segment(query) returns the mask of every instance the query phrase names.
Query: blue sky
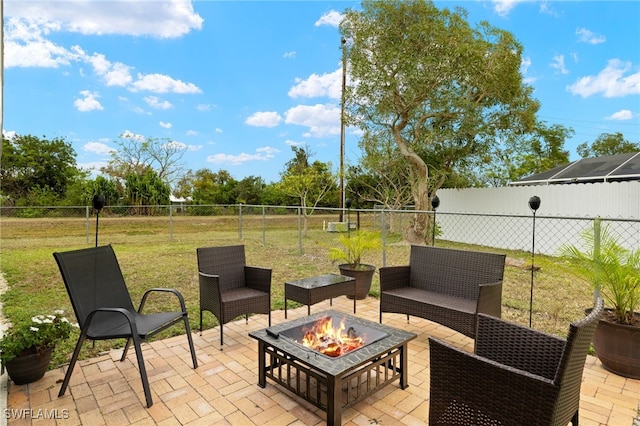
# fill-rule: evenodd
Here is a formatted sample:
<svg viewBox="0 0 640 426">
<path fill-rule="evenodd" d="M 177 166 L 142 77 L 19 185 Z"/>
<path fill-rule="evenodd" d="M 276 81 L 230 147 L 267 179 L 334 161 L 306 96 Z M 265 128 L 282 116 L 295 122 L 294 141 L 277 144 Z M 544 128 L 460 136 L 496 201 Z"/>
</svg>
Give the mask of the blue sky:
<svg viewBox="0 0 640 426">
<path fill-rule="evenodd" d="M 79 167 L 96 169 L 106 164 L 120 134 L 173 140 L 187 147 L 183 160 L 184 169 L 228 170 L 235 179 L 261 175 L 267 182 L 278 181 L 285 163 L 293 157 L 291 146 L 307 145 L 318 160 L 331 162 L 336 170 L 339 164 L 341 59 L 338 23 L 345 8 L 359 8 L 359 1 L 218 1 L 158 0 L 118 1 L 86 0 L 4 0 L 4 133 L 64 138 L 74 146 Z M 464 7 L 472 24 L 485 20 L 514 34 L 524 47 L 522 73 L 542 105 L 539 116 L 544 122 L 572 127 L 576 133 L 565 145 L 573 160 L 578 158 L 574 147 L 605 132 L 622 132 L 631 142 L 640 142 L 640 1 L 587 1 L 543 2 L 504 0 L 496 1 L 436 1 L 440 8 Z M 347 129 L 345 162 L 356 164 L 359 156 L 356 132 Z"/>
</svg>

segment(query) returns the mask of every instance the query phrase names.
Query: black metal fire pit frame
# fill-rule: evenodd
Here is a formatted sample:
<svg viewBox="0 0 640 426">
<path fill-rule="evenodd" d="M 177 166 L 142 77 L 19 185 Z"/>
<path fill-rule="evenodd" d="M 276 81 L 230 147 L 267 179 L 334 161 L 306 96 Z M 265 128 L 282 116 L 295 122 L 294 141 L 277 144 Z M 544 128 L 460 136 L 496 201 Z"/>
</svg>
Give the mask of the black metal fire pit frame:
<svg viewBox="0 0 640 426">
<path fill-rule="evenodd" d="M 249 333 L 250 337 L 255 338 L 258 342 L 258 386 L 265 387 L 267 377 L 297 395 L 326 412 L 328 425 L 341 425 L 342 408 L 348 408 L 398 379 L 402 390 L 408 386 L 407 368 L 408 364 L 408 342 L 416 337 L 415 334 L 345 314 L 330 310 Z M 386 333 L 386 337 L 338 358 L 331 358 L 304 347 L 291 339 L 278 337 L 280 332 L 327 316 L 334 317 L 347 317 L 349 321 Z"/>
</svg>

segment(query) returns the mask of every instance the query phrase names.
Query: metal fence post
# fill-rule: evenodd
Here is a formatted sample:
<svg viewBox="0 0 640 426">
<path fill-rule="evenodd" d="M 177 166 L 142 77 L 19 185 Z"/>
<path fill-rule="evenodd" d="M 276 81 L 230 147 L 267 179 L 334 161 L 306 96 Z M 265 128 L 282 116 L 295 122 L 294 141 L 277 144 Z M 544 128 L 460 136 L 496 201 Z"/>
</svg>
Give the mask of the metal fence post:
<svg viewBox="0 0 640 426">
<path fill-rule="evenodd" d="M 242 240 L 242 203 L 240 203 L 239 205 L 238 203 L 239 215 L 238 232 L 238 236 L 239 240 Z"/>
<path fill-rule="evenodd" d="M 169 206 L 169 212 L 170 230 L 170 242 L 172 242 L 173 228 L 173 218 L 172 213 L 173 209 L 171 203 Z"/>
<path fill-rule="evenodd" d="M 89 244 L 89 215 L 90 211 L 89 210 L 89 206 L 85 206 L 86 215 L 85 219 L 86 225 L 86 244 Z"/>
<path fill-rule="evenodd" d="M 298 232 L 299 250 L 299 254 L 303 254 L 302 245 L 302 215 L 301 208 L 299 207 L 297 208 L 298 212 Z"/>
<path fill-rule="evenodd" d="M 384 268 L 386 265 L 386 230 L 385 217 L 385 213 L 384 209 L 382 209 L 381 214 L 381 224 L 382 246 L 382 264 Z"/>
<path fill-rule="evenodd" d="M 266 233 L 265 235 L 266 229 L 266 221 L 265 210 L 265 206 L 262 206 L 262 240 L 263 246 L 266 245 Z"/>
</svg>

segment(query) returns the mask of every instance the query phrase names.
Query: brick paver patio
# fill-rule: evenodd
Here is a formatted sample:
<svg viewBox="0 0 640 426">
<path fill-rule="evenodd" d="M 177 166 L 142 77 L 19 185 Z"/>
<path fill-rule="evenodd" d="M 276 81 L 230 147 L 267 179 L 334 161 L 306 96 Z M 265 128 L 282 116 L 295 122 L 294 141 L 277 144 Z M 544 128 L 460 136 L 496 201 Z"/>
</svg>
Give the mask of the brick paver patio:
<svg viewBox="0 0 640 426">
<path fill-rule="evenodd" d="M 121 350 L 77 363 L 66 396 L 57 397 L 66 367 L 50 371 L 38 382 L 22 386 L 9 384 L 6 417 L 10 425 L 52 424 L 69 425 L 229 425 L 314 425 L 326 423 L 324 412 L 268 381 L 265 389 L 257 386 L 257 342 L 247 336 L 250 331 L 267 327 L 266 315 L 255 315 L 246 323 L 240 320 L 225 326 L 225 349 L 220 352 L 218 328 L 193 333 L 200 367 L 193 371 L 185 335 L 144 344 L 144 352 L 154 405 L 147 410 L 133 349 L 125 362 L 118 362 Z M 409 343 L 409 387 L 402 391 L 395 382 L 362 402 L 344 411 L 342 416 L 344 425 L 419 425 L 427 423 L 429 404 L 429 357 L 427 339 L 431 334 L 471 351 L 473 347 L 472 339 L 428 321 L 413 317 L 408 325 L 404 315 L 384 314 L 383 323 L 417 333 L 419 337 Z M 580 424 L 584 426 L 601 425 L 632 425 L 637 414 L 640 391 L 640 380 L 627 379 L 605 372 L 596 358 L 588 356 L 581 392 Z M 357 316 L 378 321 L 378 300 L 370 297 L 357 303 Z M 333 301 L 333 309 L 352 314 L 354 303 L 343 296 Z M 306 315 L 307 307 L 289 310 L 289 319 Z M 272 316 L 273 325 L 284 321 L 284 311 L 273 311 Z M 331 308 L 326 300 L 313 306 L 312 313 Z"/>
</svg>

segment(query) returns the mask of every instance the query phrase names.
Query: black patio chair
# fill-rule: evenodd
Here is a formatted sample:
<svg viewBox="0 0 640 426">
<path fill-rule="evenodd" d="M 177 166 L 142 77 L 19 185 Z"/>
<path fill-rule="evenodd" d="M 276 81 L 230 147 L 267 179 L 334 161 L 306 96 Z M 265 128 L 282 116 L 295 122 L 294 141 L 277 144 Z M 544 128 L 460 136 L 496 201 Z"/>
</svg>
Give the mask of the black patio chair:
<svg viewBox="0 0 640 426">
<path fill-rule="evenodd" d="M 593 309 L 589 315 L 570 325 L 567 340 L 483 314 L 478 315 L 478 329 L 475 342 L 475 353 L 467 352 L 435 338 L 429 338 L 430 364 L 430 397 L 429 420 L 430 425 L 556 425 L 566 426 L 569 422 L 577 426 L 581 383 L 586 358 L 596 326 L 603 312 L 603 299 L 597 298 Z"/>
<path fill-rule="evenodd" d="M 155 334 L 181 321 L 184 323 L 194 368 L 198 366 L 183 296 L 176 290 L 164 288 L 152 288 L 144 293 L 139 308 L 135 310 L 118 262 L 112 247 L 109 245 L 65 252 L 57 252 L 53 254 L 57 262 L 81 330 L 78 340 L 59 393 L 59 397 L 64 395 L 83 343 L 87 339 L 95 341 L 122 338 L 127 339 L 120 362 L 125 360 L 131 341 L 133 341 L 145 396 L 148 408 L 153 404 L 140 343 Z M 153 292 L 171 293 L 177 297 L 181 311 L 142 314 L 147 297 Z"/>
<path fill-rule="evenodd" d="M 199 273 L 200 301 L 200 330 L 202 334 L 203 314 L 205 310 L 210 312 L 217 318 L 220 325 L 220 345 L 222 350 L 223 342 L 223 325 L 231 321 L 238 316 L 244 315 L 248 323 L 248 313 L 267 314 L 269 326 L 271 326 L 271 310 L 270 295 L 272 270 L 267 268 L 247 266 L 244 245 L 225 246 L 197 248 L 197 257 Z"/>
</svg>

